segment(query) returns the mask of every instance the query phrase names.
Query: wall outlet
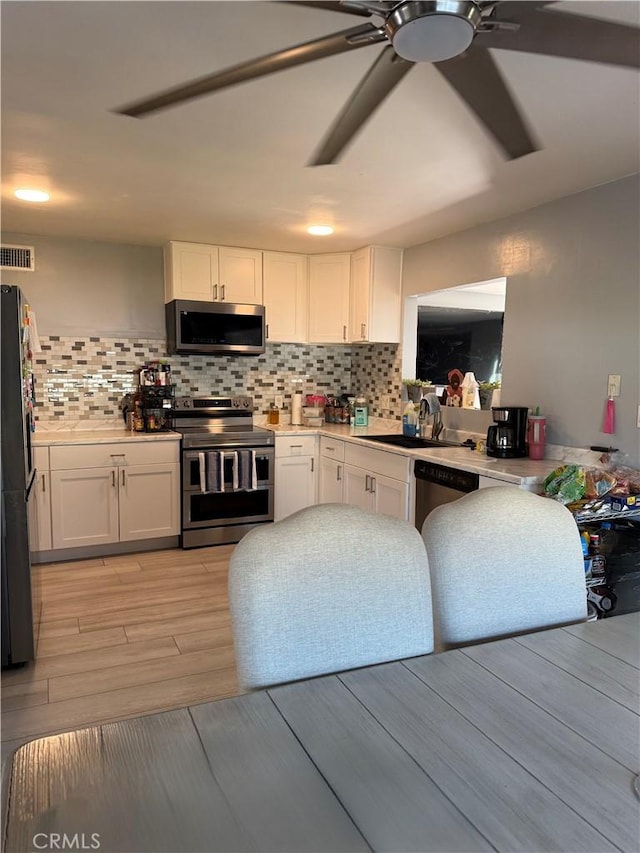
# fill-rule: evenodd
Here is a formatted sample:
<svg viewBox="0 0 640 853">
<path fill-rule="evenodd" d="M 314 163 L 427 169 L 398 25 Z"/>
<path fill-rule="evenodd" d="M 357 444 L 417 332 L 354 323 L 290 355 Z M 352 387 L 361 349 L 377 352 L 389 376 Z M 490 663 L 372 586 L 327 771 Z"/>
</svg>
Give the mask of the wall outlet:
<svg viewBox="0 0 640 853">
<path fill-rule="evenodd" d="M 283 409 L 284 407 L 284 399 L 283 395 L 276 394 L 274 399 L 275 405 L 278 409 Z"/>
<path fill-rule="evenodd" d="M 382 394 L 380 397 L 380 405 L 382 409 L 386 410 L 390 408 L 390 399 L 388 394 Z"/>
</svg>

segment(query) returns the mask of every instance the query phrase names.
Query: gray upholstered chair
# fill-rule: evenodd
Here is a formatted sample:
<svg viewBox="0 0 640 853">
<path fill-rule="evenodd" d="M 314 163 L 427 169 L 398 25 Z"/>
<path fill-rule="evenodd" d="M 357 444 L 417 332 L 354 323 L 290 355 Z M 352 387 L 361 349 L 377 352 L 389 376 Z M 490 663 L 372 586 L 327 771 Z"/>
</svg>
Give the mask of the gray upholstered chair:
<svg viewBox="0 0 640 853">
<path fill-rule="evenodd" d="M 433 510 L 424 521 L 422 533 L 428 555 L 433 597 L 435 639 L 437 649 L 466 644 L 481 640 L 525 632 L 545 627 L 586 620 L 586 589 L 579 531 L 570 512 L 558 502 L 524 491 L 514 485 L 481 489 Z"/>
<path fill-rule="evenodd" d="M 231 556 L 229 572 L 229 594 L 238 676 L 242 687 L 255 688 L 432 652 L 433 634 L 430 585 L 425 547 L 417 530 L 405 522 L 340 504 L 325 504 L 306 508 L 279 522 L 254 529 L 241 540 Z"/>
</svg>

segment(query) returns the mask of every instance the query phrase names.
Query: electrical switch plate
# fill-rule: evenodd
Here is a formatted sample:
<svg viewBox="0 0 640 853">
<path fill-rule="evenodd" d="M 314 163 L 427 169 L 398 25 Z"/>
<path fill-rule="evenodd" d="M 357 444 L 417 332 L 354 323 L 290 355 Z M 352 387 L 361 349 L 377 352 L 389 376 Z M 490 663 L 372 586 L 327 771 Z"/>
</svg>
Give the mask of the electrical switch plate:
<svg viewBox="0 0 640 853">
<path fill-rule="evenodd" d="M 607 392 L 607 397 L 620 397 L 620 386 L 621 376 L 619 375 L 610 374 L 608 377 Z"/>
<path fill-rule="evenodd" d="M 275 400 L 274 400 L 276 408 L 282 409 L 284 406 L 284 400 L 283 395 L 275 395 Z"/>
</svg>

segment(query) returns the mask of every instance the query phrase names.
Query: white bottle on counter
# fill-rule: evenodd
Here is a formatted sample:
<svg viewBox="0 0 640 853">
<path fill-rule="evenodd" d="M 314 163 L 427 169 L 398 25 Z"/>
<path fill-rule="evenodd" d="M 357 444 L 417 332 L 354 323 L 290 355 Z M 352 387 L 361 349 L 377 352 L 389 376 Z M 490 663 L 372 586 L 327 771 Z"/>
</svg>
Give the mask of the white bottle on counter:
<svg viewBox="0 0 640 853">
<path fill-rule="evenodd" d="M 303 425 L 302 414 L 302 391 L 296 391 L 293 393 L 292 404 L 291 425 Z"/>
<path fill-rule="evenodd" d="M 473 372 L 467 372 L 464 376 L 463 382 L 461 383 L 462 393 L 462 408 L 467 409 L 480 409 L 479 389 L 479 385 Z"/>
</svg>

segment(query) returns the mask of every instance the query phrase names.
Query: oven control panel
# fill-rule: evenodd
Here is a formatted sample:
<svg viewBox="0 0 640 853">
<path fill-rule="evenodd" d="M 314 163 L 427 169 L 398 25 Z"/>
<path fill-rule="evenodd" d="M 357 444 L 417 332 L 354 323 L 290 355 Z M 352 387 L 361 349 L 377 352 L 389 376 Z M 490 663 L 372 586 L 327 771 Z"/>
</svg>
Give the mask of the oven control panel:
<svg viewBox="0 0 640 853">
<path fill-rule="evenodd" d="M 240 396 L 236 397 L 177 397 L 173 402 L 173 408 L 177 411 L 200 411 L 204 413 L 202 414 L 220 412 L 226 410 L 242 410 L 252 412 L 253 408 L 253 398 L 245 396 Z"/>
</svg>

